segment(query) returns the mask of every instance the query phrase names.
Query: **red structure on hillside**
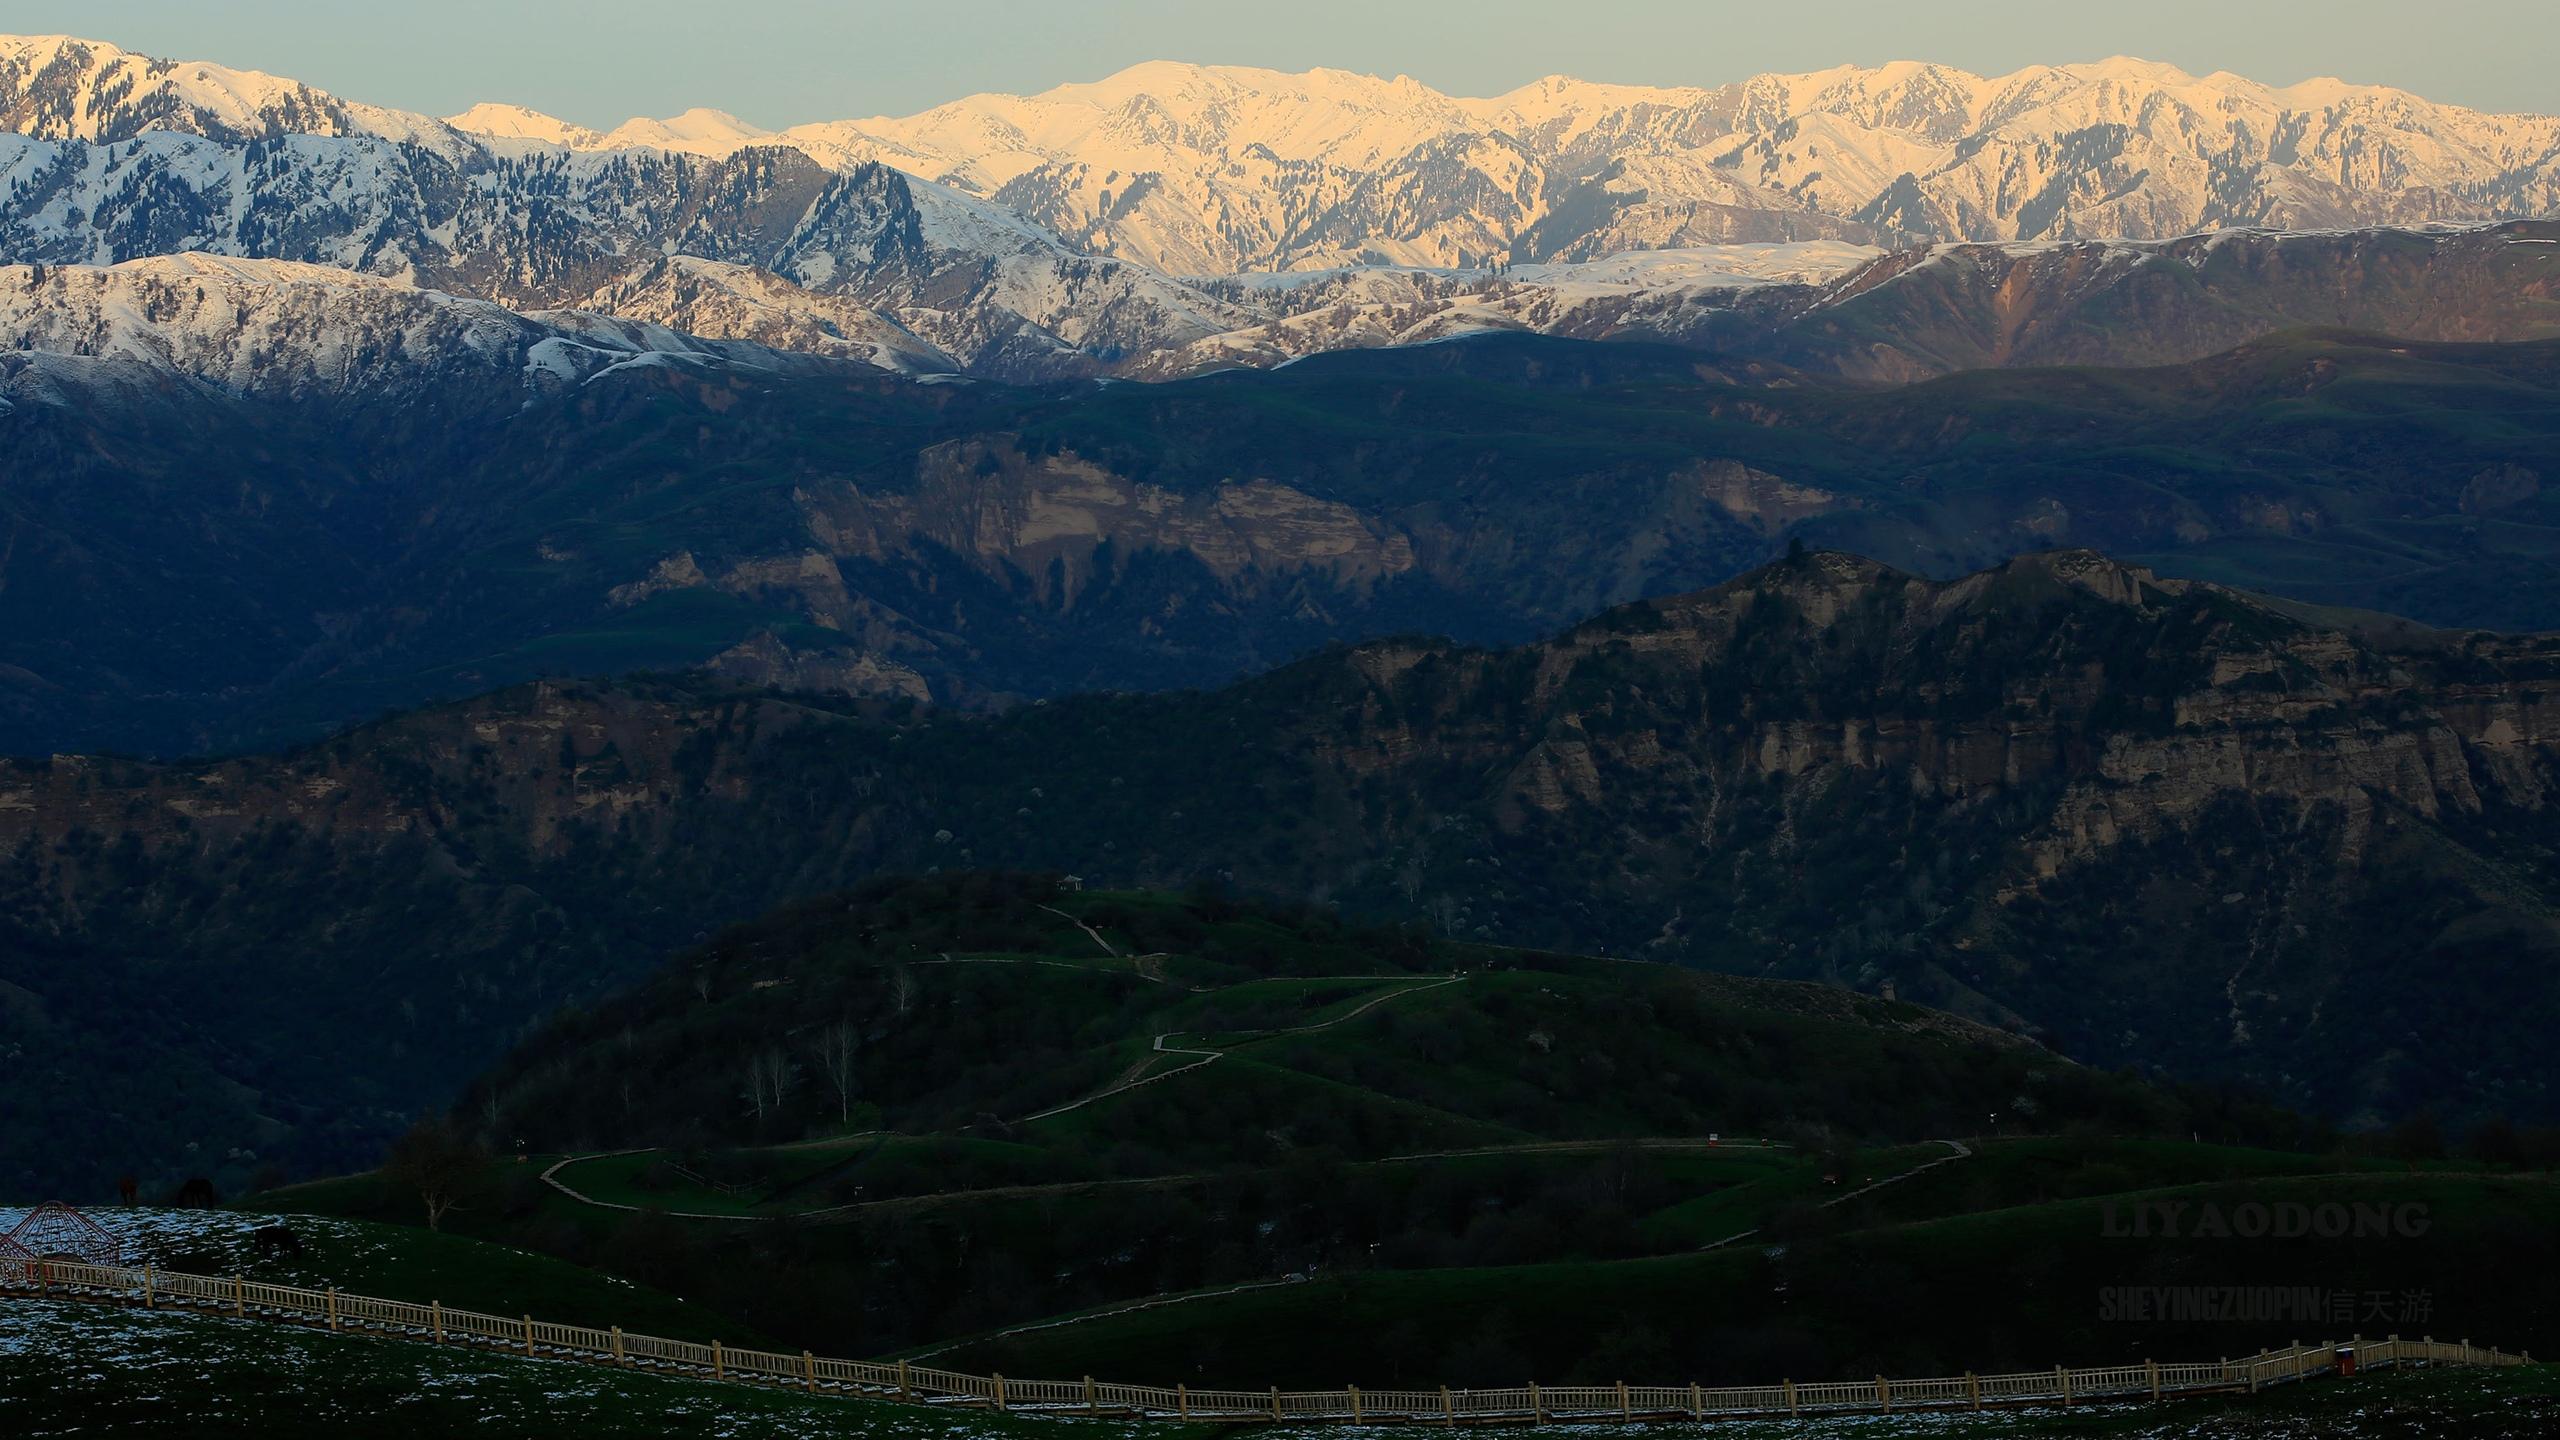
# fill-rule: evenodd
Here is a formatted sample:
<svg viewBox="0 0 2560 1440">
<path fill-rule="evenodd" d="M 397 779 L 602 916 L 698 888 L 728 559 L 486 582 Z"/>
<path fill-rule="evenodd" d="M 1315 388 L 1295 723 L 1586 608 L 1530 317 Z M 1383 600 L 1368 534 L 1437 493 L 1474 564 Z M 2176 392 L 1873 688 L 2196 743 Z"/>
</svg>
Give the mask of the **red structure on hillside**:
<svg viewBox="0 0 2560 1440">
<path fill-rule="evenodd" d="M 19 1254 L 12 1256 L 9 1250 L 0 1250 L 0 1260 L 64 1260 L 109 1267 L 121 1263 L 121 1247 L 114 1235 L 72 1207 L 51 1201 L 30 1211 L 0 1242 Z"/>
<path fill-rule="evenodd" d="M 0 1235 L 0 1288 L 22 1288 L 35 1284 L 34 1268 L 37 1259 L 15 1242 Z"/>
</svg>

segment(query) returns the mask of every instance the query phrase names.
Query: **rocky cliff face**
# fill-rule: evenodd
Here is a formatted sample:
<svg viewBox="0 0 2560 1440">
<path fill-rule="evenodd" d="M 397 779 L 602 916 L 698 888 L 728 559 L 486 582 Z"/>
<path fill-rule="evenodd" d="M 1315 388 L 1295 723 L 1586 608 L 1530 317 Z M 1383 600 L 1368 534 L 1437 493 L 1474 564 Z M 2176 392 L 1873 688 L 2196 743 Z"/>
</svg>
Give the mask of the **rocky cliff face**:
<svg viewBox="0 0 2560 1440">
<path fill-rule="evenodd" d="M 799 658 L 763 674 L 862 679 L 971 706 L 1083 689 L 1211 685 L 1331 643 L 1409 632 L 1507 644 L 1621 601 L 1713 584 L 1804 538 L 1942 574 L 2061 543 L 2160 557 L 2161 567 L 2449 623 L 2541 626 L 2560 613 L 2560 556 L 2537 541 L 2559 499 L 2540 454 L 2560 373 L 2549 345 L 2431 346 L 2343 338 L 2283 340 L 2169 370 L 1985 373 L 1885 392 L 1810 382 L 1801 371 L 1653 347 L 1513 337 L 1340 356 L 1164 386 L 920 384 L 868 362 L 907 364 L 922 342 L 847 327 L 837 360 L 576 312 L 520 313 L 319 268 L 202 258 L 0 272 L 0 335 L 54 348 L 0 353 L 0 436 L 23 463 L 0 503 L 0 750 L 181 753 L 314 736 L 366 713 L 538 677 L 694 667 L 752 641 Z M 737 279 L 707 271 L 699 300 Z"/>
<path fill-rule="evenodd" d="M 1779 563 L 1716 590 L 1622 608 L 1545 643 L 1501 652 L 1408 642 L 1331 653 L 1213 694 L 1081 698 L 974 720 L 892 701 L 823 703 L 693 685 L 632 689 L 545 685 L 372 726 L 289 756 L 170 766 L 70 757 L 0 770 L 3 954 L 33 957 L 0 977 L 43 994 L 66 955 L 97 985 L 158 985 L 145 1010 L 212 996 L 251 963 L 346 1035 L 393 1036 L 459 1077 L 522 1018 L 611 982 L 720 921 L 883 870 L 1027 865 L 1148 884 L 1211 876 L 1385 915 L 1426 913 L 1449 932 L 1837 983 L 1931 1002 L 2034 1033 L 2082 1061 L 2263 1085 L 2302 1105 L 2369 1120 L 2448 1099 L 2520 1115 L 2560 1113 L 2540 1041 L 2560 945 L 2560 642 L 2301 617 L 2233 593 L 2066 551 L 1942 584 L 1826 553 Z M 221 1043 L 267 1087 L 313 1056 L 262 1051 L 228 1030 Z M 737 657 L 750 674 L 789 666 L 764 644 Z M 145 978 L 121 954 L 166 956 Z"/>
</svg>

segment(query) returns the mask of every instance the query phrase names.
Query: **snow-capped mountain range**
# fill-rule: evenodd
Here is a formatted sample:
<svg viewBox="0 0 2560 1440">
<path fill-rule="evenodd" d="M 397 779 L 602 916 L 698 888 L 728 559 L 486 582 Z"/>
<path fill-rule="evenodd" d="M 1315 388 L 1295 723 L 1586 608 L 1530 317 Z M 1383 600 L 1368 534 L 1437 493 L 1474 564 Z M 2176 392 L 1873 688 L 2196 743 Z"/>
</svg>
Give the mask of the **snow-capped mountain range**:
<svg viewBox="0 0 2560 1440">
<path fill-rule="evenodd" d="M 2547 213 L 2560 203 L 2560 120 L 2483 114 L 2386 88 L 2318 79 L 2286 87 L 2123 58 L 1988 77 L 1912 62 L 1755 78 L 1709 90 L 1616 86 L 1552 77 L 1495 98 L 1449 97 L 1407 78 L 1156 63 L 1033 96 L 976 95 L 917 114 L 762 131 L 712 111 L 627 124 L 601 136 L 518 110 L 513 132 L 580 150 L 651 144 L 709 155 L 780 143 L 841 165 L 872 160 L 1011 207 L 1084 248 L 1186 275 L 1383 262 L 1435 266 L 1555 260 L 1736 240 L 2163 238 L 2231 225 L 2289 228 L 2484 220 Z"/>
<path fill-rule="evenodd" d="M 95 266 L 189 252 L 332 267 L 535 312 L 581 311 L 915 372 L 949 369 L 1022 380 L 1102 372 L 1154 376 L 1493 328 L 1678 336 L 1757 288 L 1833 280 L 1909 244 L 2173 237 L 2201 230 L 2484 222 L 2560 209 L 2560 121 L 2439 106 L 2399 91 L 2320 80 L 2283 88 L 2124 59 L 1983 77 L 1920 63 L 1757 78 L 1710 90 L 1615 86 L 1552 78 L 1488 100 L 1446 96 L 1409 79 L 1156 63 L 1033 96 L 976 95 L 919 114 L 764 130 L 709 109 L 598 131 L 495 102 L 443 119 L 347 101 L 287 78 L 134 55 L 95 41 L 0 37 L 0 263 Z"/>
</svg>

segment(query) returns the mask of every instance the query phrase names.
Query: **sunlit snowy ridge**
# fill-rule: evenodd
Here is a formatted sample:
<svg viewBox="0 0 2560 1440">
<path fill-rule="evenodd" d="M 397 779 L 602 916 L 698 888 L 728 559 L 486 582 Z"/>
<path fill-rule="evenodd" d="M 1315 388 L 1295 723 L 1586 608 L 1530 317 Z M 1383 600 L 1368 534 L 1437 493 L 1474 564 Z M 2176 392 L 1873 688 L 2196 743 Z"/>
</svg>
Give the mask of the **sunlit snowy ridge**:
<svg viewBox="0 0 2560 1440">
<path fill-rule="evenodd" d="M 2482 114 L 2378 87 L 2314 80 L 2286 87 L 2123 59 L 1985 77 L 1913 62 L 1752 79 L 1711 89 L 1633 87 L 1551 78 L 1491 99 L 1449 97 L 1409 79 L 1154 63 L 1033 96 L 976 95 L 912 115 L 763 128 L 710 109 L 596 130 L 495 100 L 444 119 L 363 104 L 259 72 L 137 56 L 92 40 L 0 37 L 0 261 L 101 266 L 183 251 L 330 266 L 530 312 L 579 311 L 909 372 L 1043 379 L 1098 374 L 1160 376 L 1493 329 L 1681 337 L 1701 310 L 1770 284 L 1823 285 L 1890 251 L 1962 241 L 2048 244 L 2171 237 L 2233 226 L 2279 229 L 2482 224 L 2560 205 L 2560 120 Z"/>
</svg>

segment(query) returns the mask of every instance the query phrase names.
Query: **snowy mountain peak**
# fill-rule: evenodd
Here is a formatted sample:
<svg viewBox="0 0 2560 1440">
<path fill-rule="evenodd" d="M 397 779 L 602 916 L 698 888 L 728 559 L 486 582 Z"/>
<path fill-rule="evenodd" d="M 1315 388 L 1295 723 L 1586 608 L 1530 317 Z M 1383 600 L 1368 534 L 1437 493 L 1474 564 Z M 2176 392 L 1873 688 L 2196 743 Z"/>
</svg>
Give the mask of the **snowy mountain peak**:
<svg viewBox="0 0 2560 1440">
<path fill-rule="evenodd" d="M 523 106 L 485 101 L 444 119 L 445 123 L 463 132 L 500 139 L 528 140 L 575 149 L 602 148 L 603 135 L 596 131 Z"/>
<path fill-rule="evenodd" d="M 291 79 L 199 61 L 175 61 L 137 55 L 108 44 L 69 36 L 0 37 L 0 129 L 43 139 L 114 142 L 156 130 L 240 140 L 281 134 L 364 135 L 444 146 L 450 133 L 429 117 L 348 102 Z"/>
<path fill-rule="evenodd" d="M 603 135 L 591 148 L 621 149 L 648 148 L 707 156 L 720 156 L 769 140 L 775 132 L 751 125 L 724 111 L 697 106 L 662 120 L 636 116 Z"/>
<path fill-rule="evenodd" d="M 750 124 L 724 111 L 699 106 L 667 118 L 633 117 L 607 131 L 597 131 L 527 107 L 485 101 L 444 121 L 458 131 L 496 139 L 532 141 L 578 151 L 649 149 L 717 158 L 771 139 L 773 132 Z"/>
</svg>

